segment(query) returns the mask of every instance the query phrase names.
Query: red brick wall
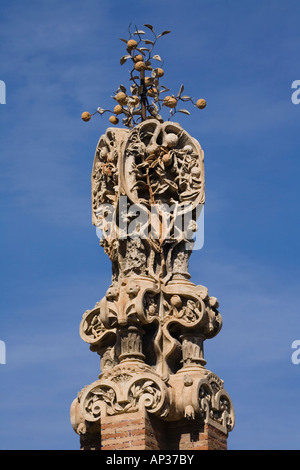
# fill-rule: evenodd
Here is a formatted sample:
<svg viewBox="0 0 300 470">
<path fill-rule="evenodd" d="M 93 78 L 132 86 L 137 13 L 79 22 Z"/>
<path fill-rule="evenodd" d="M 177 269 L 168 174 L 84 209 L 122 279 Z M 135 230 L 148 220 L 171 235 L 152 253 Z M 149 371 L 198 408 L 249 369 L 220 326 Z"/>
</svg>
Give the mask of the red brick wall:
<svg viewBox="0 0 300 470">
<path fill-rule="evenodd" d="M 143 411 L 139 412 L 113 416 L 102 417 L 101 422 L 101 435 L 90 435 L 82 436 L 81 443 L 81 448 L 85 450 L 92 450 L 96 449 L 107 450 L 227 450 L 227 436 L 211 425 L 204 424 L 196 420 L 189 421 L 185 420 L 178 422 L 165 422 Z"/>
<path fill-rule="evenodd" d="M 151 418 L 150 418 L 143 412 L 139 412 L 137 413 L 127 414 L 102 418 L 101 423 L 101 446 L 102 450 L 160 450 L 160 445 L 157 439 L 160 439 L 159 430 L 154 431 Z"/>
<path fill-rule="evenodd" d="M 226 435 L 210 425 L 200 423 L 196 421 L 183 421 L 169 424 L 168 434 L 169 438 L 168 441 L 169 445 L 168 449 L 177 450 L 227 450 L 227 437 Z"/>
</svg>

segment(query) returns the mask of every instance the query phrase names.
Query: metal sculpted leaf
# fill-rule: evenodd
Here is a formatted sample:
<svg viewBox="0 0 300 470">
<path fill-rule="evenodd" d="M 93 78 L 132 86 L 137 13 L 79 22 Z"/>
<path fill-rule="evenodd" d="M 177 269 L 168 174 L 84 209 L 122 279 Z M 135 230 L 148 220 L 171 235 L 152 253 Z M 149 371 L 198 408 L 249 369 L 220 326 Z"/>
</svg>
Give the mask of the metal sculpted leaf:
<svg viewBox="0 0 300 470">
<path fill-rule="evenodd" d="M 190 115 L 190 112 L 188 110 L 184 109 L 179 109 L 178 112 L 180 112 L 184 114 Z"/>
<path fill-rule="evenodd" d="M 126 56 L 122 56 L 120 60 L 120 64 L 122 65 L 126 62 L 128 58 L 132 58 L 131 57 L 130 55 L 124 55 Z"/>
<path fill-rule="evenodd" d="M 155 56 L 154 54 L 152 58 L 156 60 L 161 61 L 162 60 L 161 57 L 157 54 L 155 54 Z"/>
<path fill-rule="evenodd" d="M 144 26 L 151 30 L 153 33 L 154 31 L 153 26 L 150 24 L 144 24 Z"/>
<path fill-rule="evenodd" d="M 179 92 L 177 96 L 179 98 L 181 95 L 184 89 L 184 85 L 182 84 L 180 88 Z"/>
<path fill-rule="evenodd" d="M 141 30 L 138 30 L 133 33 L 135 35 L 147 34 L 145 32 Z"/>
<path fill-rule="evenodd" d="M 156 37 L 158 38 L 170 33 L 172 32 L 168 30 L 167 30 L 165 31 L 164 31 L 159 35 Z"/>
</svg>

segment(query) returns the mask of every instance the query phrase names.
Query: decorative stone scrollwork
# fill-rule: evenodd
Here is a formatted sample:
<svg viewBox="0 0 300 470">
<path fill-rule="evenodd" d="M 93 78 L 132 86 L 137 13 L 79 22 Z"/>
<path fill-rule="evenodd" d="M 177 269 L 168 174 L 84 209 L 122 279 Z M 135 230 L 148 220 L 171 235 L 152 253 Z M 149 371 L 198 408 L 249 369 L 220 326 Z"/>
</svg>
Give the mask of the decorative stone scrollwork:
<svg viewBox="0 0 300 470">
<path fill-rule="evenodd" d="M 234 428 L 235 418 L 232 402 L 228 394 L 223 387 L 223 383 L 216 374 L 210 373 L 207 378 L 202 380 L 199 384 L 199 404 L 200 410 L 205 422 L 210 423 L 219 424 L 222 431 L 226 433 L 230 432 Z"/>
<path fill-rule="evenodd" d="M 196 286 L 189 282 L 185 284 L 175 283 L 170 283 L 166 286 L 148 277 L 138 276 L 130 278 L 124 278 L 119 288 L 112 286 L 108 289 L 106 296 L 91 310 L 84 313 L 80 328 L 81 337 L 91 345 L 91 349 L 99 352 L 104 360 L 114 365 L 120 362 L 134 358 L 144 361 L 146 342 L 151 340 L 153 345 L 151 353 L 153 370 L 163 375 L 177 370 L 193 361 L 204 366 L 206 362 L 203 357 L 203 341 L 216 335 L 222 326 L 222 319 L 216 307 L 217 303 L 216 299 L 208 296 L 207 290 L 201 286 Z M 189 350 L 197 350 L 197 357 L 190 354 Z M 105 356 L 105 349 L 110 348 Z"/>
<path fill-rule="evenodd" d="M 83 425 L 87 428 L 92 424 L 100 421 L 101 417 L 135 412 L 144 408 L 150 413 L 154 414 L 160 417 L 167 417 L 169 410 L 168 394 L 165 384 L 159 377 L 152 373 L 139 369 L 133 374 L 129 367 L 128 371 L 120 374 L 116 373 L 106 378 L 101 377 L 99 380 L 84 388 L 72 405 L 74 410 L 74 415 L 80 417 L 73 423 L 78 433 L 78 425 L 83 430 Z"/>
<path fill-rule="evenodd" d="M 228 394 L 223 387 L 223 381 L 215 374 L 198 365 L 193 360 L 189 365 L 182 369 L 176 374 L 170 375 L 169 382 L 171 396 L 170 401 L 171 405 L 169 414 L 167 419 L 171 421 L 176 421 L 184 419 L 193 420 L 198 420 L 204 423 L 210 424 L 226 434 L 232 430 L 235 422 L 234 412 L 231 400 Z"/>
<path fill-rule="evenodd" d="M 124 129 L 110 129 L 100 138 L 95 155 L 92 174 L 92 221 L 102 233 L 100 244 L 112 262 L 112 281 L 104 296 L 92 309 L 85 312 L 80 325 L 80 335 L 101 358 L 101 374 L 96 382 L 84 388 L 72 405 L 72 424 L 77 433 L 91 432 L 103 416 L 131 413 L 143 408 L 167 421 L 200 419 L 205 422 L 212 422 L 224 432 L 230 431 L 234 424 L 234 414 L 231 401 L 219 378 L 206 370 L 203 347 L 204 341 L 217 335 L 223 325 L 217 299 L 209 295 L 206 287 L 191 283 L 189 271 L 189 258 L 192 252 L 194 234 L 197 228 L 198 209 L 205 201 L 204 155 L 199 143 L 176 123 L 164 123 L 149 118 L 129 131 Z"/>
</svg>

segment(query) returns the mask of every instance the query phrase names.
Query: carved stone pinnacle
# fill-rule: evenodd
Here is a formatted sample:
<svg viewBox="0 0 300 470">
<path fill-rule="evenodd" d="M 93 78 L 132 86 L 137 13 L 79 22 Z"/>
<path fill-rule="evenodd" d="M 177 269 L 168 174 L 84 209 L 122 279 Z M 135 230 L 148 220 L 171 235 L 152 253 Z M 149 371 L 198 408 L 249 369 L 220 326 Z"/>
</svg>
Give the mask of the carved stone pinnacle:
<svg viewBox="0 0 300 470">
<path fill-rule="evenodd" d="M 192 253 L 198 218 L 205 199 L 204 154 L 198 142 L 176 123 L 148 119 L 130 130 L 109 128 L 99 141 L 95 154 L 92 175 L 92 221 L 103 234 L 100 243 L 112 264 L 112 279 L 104 297 L 91 309 L 84 313 L 80 326 L 80 335 L 101 358 L 101 372 L 99 378 L 80 392 L 71 407 L 71 419 L 74 430 L 80 435 L 99 433 L 101 418 L 108 416 L 129 414 L 142 409 L 166 422 L 189 421 L 197 420 L 212 425 L 227 435 L 234 425 L 234 412 L 231 400 L 223 386 L 223 381 L 206 369 L 203 348 L 204 341 L 217 335 L 223 325 L 217 298 L 209 296 L 207 288 L 190 282 L 189 258 Z"/>
</svg>

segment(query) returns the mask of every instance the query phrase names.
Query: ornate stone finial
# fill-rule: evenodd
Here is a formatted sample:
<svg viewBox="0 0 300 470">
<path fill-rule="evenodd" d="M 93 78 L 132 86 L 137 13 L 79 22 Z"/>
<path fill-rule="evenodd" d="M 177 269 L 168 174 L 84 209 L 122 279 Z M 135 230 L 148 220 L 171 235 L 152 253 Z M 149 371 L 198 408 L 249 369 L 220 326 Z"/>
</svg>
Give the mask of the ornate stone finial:
<svg viewBox="0 0 300 470">
<path fill-rule="evenodd" d="M 115 114 L 126 114 L 122 124 L 130 128 L 109 128 L 99 141 L 95 153 L 92 174 L 92 220 L 102 234 L 100 243 L 112 264 L 112 279 L 104 297 L 92 309 L 85 312 L 80 325 L 80 335 L 101 358 L 101 372 L 98 380 L 83 389 L 72 404 L 71 417 L 74 430 L 83 437 L 83 442 L 100 439 L 101 424 L 106 417 L 131 416 L 141 411 L 154 416 L 167 428 L 179 423 L 189 426 L 208 426 L 225 436 L 234 427 L 234 413 L 232 403 L 219 378 L 205 368 L 203 345 L 204 341 L 217 335 L 223 325 L 217 298 L 209 296 L 207 288 L 192 283 L 189 271 L 189 258 L 193 250 L 197 221 L 205 200 L 204 154 L 200 144 L 177 123 L 163 120 L 158 111 L 161 93 L 166 91 L 166 87 L 159 87 L 159 79 L 163 74 L 162 68 L 152 69 L 152 60 L 161 60 L 159 55 L 151 55 L 157 39 L 170 31 L 156 36 L 152 25 L 145 25 L 155 36 L 154 41 L 143 39 L 144 31 L 136 30 L 126 42 L 128 54 L 121 59 L 121 64 L 131 59 L 133 63 L 131 95 L 127 95 L 125 87 L 120 87 L 114 97 L 119 104 L 114 109 Z M 172 107 L 165 97 L 161 105 L 170 107 L 172 117 L 179 101 L 192 101 L 190 97 L 182 97 L 183 86 L 178 94 L 169 98 L 177 104 Z M 155 103 L 148 104 L 149 88 L 155 87 Z M 140 71 L 140 85 L 136 83 L 135 71 Z M 148 70 L 152 72 L 148 81 L 144 72 Z M 165 449 L 172 444 L 164 442 Z"/>
</svg>

